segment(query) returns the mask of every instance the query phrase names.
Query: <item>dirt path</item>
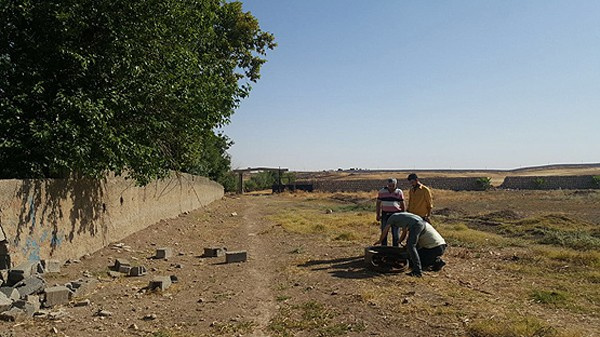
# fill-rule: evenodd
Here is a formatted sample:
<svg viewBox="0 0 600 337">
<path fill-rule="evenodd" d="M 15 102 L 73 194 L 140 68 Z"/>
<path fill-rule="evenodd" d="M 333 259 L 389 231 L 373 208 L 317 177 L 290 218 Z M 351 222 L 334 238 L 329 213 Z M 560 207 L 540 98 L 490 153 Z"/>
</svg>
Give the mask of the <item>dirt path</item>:
<svg viewBox="0 0 600 337">
<path fill-rule="evenodd" d="M 271 268 L 271 262 L 274 257 L 270 248 L 271 243 L 266 241 L 264 235 L 260 234 L 263 229 L 264 221 L 259 211 L 260 205 L 254 200 L 249 200 L 243 213 L 244 233 L 248 238 L 249 250 L 257 257 L 256 264 L 248 271 L 250 276 L 250 283 L 257 286 L 251 288 L 252 293 L 250 295 L 257 304 L 257 315 L 255 319 L 256 326 L 251 336 L 268 336 L 268 323 L 275 314 L 277 310 L 273 295 L 269 286 L 274 278 Z"/>
</svg>

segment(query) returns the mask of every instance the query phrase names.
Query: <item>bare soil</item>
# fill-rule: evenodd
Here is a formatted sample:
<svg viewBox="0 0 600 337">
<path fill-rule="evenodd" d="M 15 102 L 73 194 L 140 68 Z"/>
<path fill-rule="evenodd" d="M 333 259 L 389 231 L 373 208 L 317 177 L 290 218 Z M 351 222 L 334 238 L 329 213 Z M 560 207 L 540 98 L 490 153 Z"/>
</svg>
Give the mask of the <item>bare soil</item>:
<svg viewBox="0 0 600 337">
<path fill-rule="evenodd" d="M 229 197 L 185 215 L 155 224 L 123 240 L 131 249 L 108 247 L 63 268 L 60 274 L 45 276 L 49 284 L 60 284 L 80 278 L 85 272 L 101 280 L 89 297 L 90 306 L 76 307 L 72 305 L 52 309 L 65 311 L 66 316 L 57 320 L 38 318 L 15 323 L 0 322 L 0 330 L 5 335 L 12 333 L 16 336 L 361 336 L 465 336 L 467 326 L 474 321 L 499 319 L 505 313 L 530 314 L 542 317 L 558 328 L 577 326 L 584 336 L 599 336 L 600 319 L 597 314 L 542 307 L 524 298 L 516 289 L 529 287 L 533 279 L 518 274 L 506 267 L 521 252 L 512 248 L 496 252 L 457 247 L 448 251 L 446 268 L 440 273 L 429 272 L 421 279 L 410 278 L 403 274 L 378 274 L 366 269 L 363 262 L 363 250 L 370 242 L 361 243 L 329 241 L 318 235 L 288 232 L 280 225 L 264 218 L 298 202 L 289 196 L 255 196 Z M 145 265 L 149 271 L 147 276 L 111 278 L 106 273 L 116 258 L 125 258 L 136 264 Z M 230 250 L 247 250 L 249 258 L 246 263 L 225 264 L 225 257 L 203 258 L 203 247 L 223 246 Z M 155 275 L 176 275 L 179 281 L 164 292 L 140 292 Z M 176 255 L 166 260 L 150 259 L 159 247 L 172 247 Z M 111 311 L 112 315 L 103 318 L 96 315 L 99 310 Z M 448 202 L 448 213 L 460 207 Z M 489 207 L 481 213 L 498 211 Z M 373 229 L 373 242 L 379 232 Z M 143 319 L 152 314 L 156 315 L 155 319 Z M 520 216 L 511 211 L 510 216 Z"/>
</svg>

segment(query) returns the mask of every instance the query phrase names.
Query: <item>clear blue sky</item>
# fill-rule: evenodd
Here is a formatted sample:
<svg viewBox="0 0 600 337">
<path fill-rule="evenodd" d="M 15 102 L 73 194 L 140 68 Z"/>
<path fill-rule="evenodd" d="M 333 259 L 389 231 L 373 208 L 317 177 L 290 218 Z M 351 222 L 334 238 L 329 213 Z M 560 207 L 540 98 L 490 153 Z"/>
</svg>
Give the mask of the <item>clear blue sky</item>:
<svg viewBox="0 0 600 337">
<path fill-rule="evenodd" d="M 257 17 L 263 29 L 275 35 L 278 47 L 267 55 L 268 62 L 263 66 L 262 77 L 223 130 L 236 144 L 229 150 L 234 168 L 254 166 L 279 166 L 297 170 L 319 170 L 355 167 L 364 168 L 507 168 L 554 163 L 600 162 L 600 1 L 504 0 L 439 1 L 277 0 L 244 0 L 244 9 Z"/>
</svg>

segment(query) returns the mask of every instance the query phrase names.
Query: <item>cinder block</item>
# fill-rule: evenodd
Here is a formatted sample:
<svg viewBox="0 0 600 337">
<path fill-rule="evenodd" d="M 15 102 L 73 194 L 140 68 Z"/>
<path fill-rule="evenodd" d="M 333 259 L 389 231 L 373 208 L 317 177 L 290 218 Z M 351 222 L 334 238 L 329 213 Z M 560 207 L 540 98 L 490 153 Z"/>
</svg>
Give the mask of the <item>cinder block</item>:
<svg viewBox="0 0 600 337">
<path fill-rule="evenodd" d="M 41 264 L 43 267 L 43 272 L 46 273 L 56 273 L 60 272 L 62 264 L 62 262 L 58 260 L 43 260 L 42 259 Z"/>
<path fill-rule="evenodd" d="M 23 299 L 15 301 L 13 305 L 18 308 L 23 310 L 27 316 L 33 316 L 34 313 L 40 310 L 40 301 L 39 296 L 34 295 L 30 295 L 25 299 Z"/>
<path fill-rule="evenodd" d="M 162 248 L 158 248 L 156 251 L 156 253 L 155 258 L 160 259 L 165 259 L 169 258 L 173 256 L 173 252 L 172 248 L 168 247 L 164 247 Z"/>
<path fill-rule="evenodd" d="M 38 261 L 34 262 L 25 262 L 11 269 L 9 273 L 9 284 L 15 284 L 18 282 L 31 276 L 32 271 L 37 271 Z"/>
<path fill-rule="evenodd" d="M 10 269 L 11 267 L 11 260 L 10 255 L 6 254 L 0 254 L 0 269 Z"/>
<path fill-rule="evenodd" d="M 70 298 L 71 292 L 68 287 L 62 286 L 56 286 L 50 287 L 45 289 L 45 294 L 44 307 L 52 307 L 58 305 L 67 304 Z"/>
<path fill-rule="evenodd" d="M 72 281 L 64 285 L 73 293 L 72 297 L 82 297 L 88 295 L 93 292 L 96 286 L 98 281 L 93 278 L 87 278 L 83 279 L 80 279 L 76 281 Z"/>
<path fill-rule="evenodd" d="M 25 296 L 40 293 L 42 292 L 45 286 L 45 283 L 43 279 L 33 276 L 35 277 L 30 277 L 16 284 L 14 287 L 19 293 L 21 299 L 25 298 Z"/>
<path fill-rule="evenodd" d="M 0 293 L 3 293 L 7 297 L 13 300 L 16 300 L 20 298 L 20 294 L 19 293 L 16 289 L 12 287 L 4 286 L 5 287 L 0 287 Z"/>
<path fill-rule="evenodd" d="M 115 262 L 114 266 L 114 270 L 119 271 L 122 266 L 131 266 L 131 264 L 128 260 L 124 259 L 116 259 Z"/>
<path fill-rule="evenodd" d="M 147 272 L 146 268 L 143 266 L 135 266 L 130 269 L 129 274 L 131 276 L 142 276 L 146 274 Z"/>
<path fill-rule="evenodd" d="M 17 322 L 22 320 L 26 318 L 26 316 L 25 312 L 21 309 L 14 307 L 13 308 L 0 314 L 0 320 L 10 322 Z"/>
<path fill-rule="evenodd" d="M 171 278 L 168 276 L 156 276 L 149 282 L 149 286 L 148 287 L 150 290 L 159 289 L 163 291 L 170 287 L 172 282 L 171 283 Z"/>
<path fill-rule="evenodd" d="M 222 247 L 208 247 L 204 248 L 204 256 L 207 257 L 219 257 L 225 255 L 225 249 Z"/>
<path fill-rule="evenodd" d="M 245 251 L 233 251 L 229 252 L 230 251 L 226 252 L 226 263 L 243 262 L 247 261 L 247 252 Z"/>
<path fill-rule="evenodd" d="M 1 293 L 0 294 L 0 312 L 3 312 L 8 310 L 12 307 L 13 301 L 12 299 L 8 298 L 5 294 Z"/>
<path fill-rule="evenodd" d="M 131 266 L 123 265 L 121 265 L 118 270 L 120 273 L 129 274 L 132 268 Z"/>
</svg>

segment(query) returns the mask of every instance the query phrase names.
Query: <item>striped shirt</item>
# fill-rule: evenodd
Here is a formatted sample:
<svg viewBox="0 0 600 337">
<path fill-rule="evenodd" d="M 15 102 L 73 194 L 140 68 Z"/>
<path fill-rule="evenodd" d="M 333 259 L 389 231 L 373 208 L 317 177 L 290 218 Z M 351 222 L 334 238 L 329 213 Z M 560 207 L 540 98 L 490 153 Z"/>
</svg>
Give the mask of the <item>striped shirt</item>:
<svg viewBox="0 0 600 337">
<path fill-rule="evenodd" d="M 391 192 L 385 187 L 379 191 L 378 195 L 378 199 L 381 203 L 381 208 L 382 212 L 387 213 L 394 213 L 403 211 L 400 204 L 403 203 L 404 198 L 402 190 L 397 188 L 395 191 Z"/>
</svg>

